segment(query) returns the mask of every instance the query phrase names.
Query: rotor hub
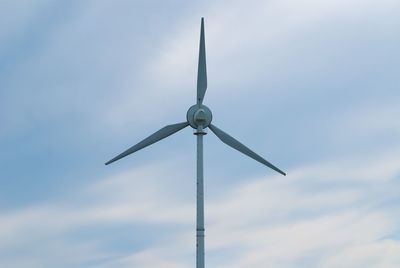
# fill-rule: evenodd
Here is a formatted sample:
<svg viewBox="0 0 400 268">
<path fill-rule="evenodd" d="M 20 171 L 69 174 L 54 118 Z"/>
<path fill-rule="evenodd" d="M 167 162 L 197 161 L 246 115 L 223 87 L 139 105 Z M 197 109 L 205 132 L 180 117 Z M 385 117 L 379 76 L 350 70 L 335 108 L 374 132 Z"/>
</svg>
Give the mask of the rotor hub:
<svg viewBox="0 0 400 268">
<path fill-rule="evenodd" d="M 198 129 L 199 127 L 204 128 L 208 127 L 210 124 L 212 120 L 212 115 L 211 111 L 207 106 L 200 104 L 201 105 L 196 104 L 192 106 L 188 109 L 187 116 L 187 120 L 191 127 L 195 129 Z"/>
</svg>

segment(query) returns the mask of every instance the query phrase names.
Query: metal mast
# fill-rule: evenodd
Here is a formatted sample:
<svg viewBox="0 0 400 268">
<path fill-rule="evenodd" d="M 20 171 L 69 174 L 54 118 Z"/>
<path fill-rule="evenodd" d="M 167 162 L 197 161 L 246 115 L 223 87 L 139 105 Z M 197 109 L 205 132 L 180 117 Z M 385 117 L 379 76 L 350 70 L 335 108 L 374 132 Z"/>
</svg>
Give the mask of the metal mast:
<svg viewBox="0 0 400 268">
<path fill-rule="evenodd" d="M 200 133 L 198 129 L 195 134 L 197 137 L 197 203 L 196 210 L 197 208 L 196 226 L 196 268 L 205 268 L 205 238 L 204 215 L 204 185 L 203 162 L 203 135 L 205 135 L 204 131 L 200 130 Z"/>
</svg>

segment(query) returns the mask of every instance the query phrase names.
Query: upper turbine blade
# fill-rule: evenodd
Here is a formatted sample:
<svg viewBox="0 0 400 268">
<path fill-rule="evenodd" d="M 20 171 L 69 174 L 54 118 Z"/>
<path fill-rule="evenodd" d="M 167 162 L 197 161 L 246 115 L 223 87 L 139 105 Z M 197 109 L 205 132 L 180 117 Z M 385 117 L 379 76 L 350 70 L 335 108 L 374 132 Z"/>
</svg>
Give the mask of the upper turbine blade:
<svg viewBox="0 0 400 268">
<path fill-rule="evenodd" d="M 244 145 L 223 131 L 218 128 L 214 125 L 210 124 L 209 127 L 214 133 L 221 141 L 235 149 L 252 158 L 259 162 L 280 173 L 281 174 L 286 176 L 286 173 L 285 173 L 254 152 Z"/>
<path fill-rule="evenodd" d="M 109 161 L 105 163 L 107 165 L 120 159 L 139 150 L 152 144 L 171 135 L 188 126 L 189 124 L 188 122 L 185 122 L 181 123 L 169 125 L 168 125 L 154 133 L 140 142 L 125 151 L 112 159 Z"/>
<path fill-rule="evenodd" d="M 197 103 L 201 104 L 203 101 L 207 87 L 207 82 L 206 61 L 205 45 L 204 28 L 204 18 L 202 18 L 201 21 L 201 32 L 200 37 L 199 58 L 198 67 L 197 88 Z"/>
</svg>

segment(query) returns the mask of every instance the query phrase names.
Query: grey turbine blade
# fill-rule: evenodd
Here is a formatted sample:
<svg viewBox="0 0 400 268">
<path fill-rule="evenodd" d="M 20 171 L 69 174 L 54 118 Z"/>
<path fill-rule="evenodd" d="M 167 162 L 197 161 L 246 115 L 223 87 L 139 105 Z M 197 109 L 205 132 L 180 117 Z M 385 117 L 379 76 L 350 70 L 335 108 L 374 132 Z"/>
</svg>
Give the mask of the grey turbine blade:
<svg viewBox="0 0 400 268">
<path fill-rule="evenodd" d="M 204 28 L 204 18 L 202 18 L 201 21 L 201 32 L 200 37 L 199 58 L 198 67 L 197 88 L 197 102 L 201 104 L 204 98 L 207 87 L 207 82 L 206 61 L 205 45 Z"/>
<path fill-rule="evenodd" d="M 188 126 L 189 125 L 186 121 L 182 123 L 168 125 L 162 128 L 148 137 L 143 140 L 125 151 L 109 161 L 105 163 L 107 165 L 120 159 L 139 150 L 144 148 L 154 143 L 171 135 Z"/>
<path fill-rule="evenodd" d="M 220 140 L 226 144 L 237 150 L 250 157 L 263 164 L 280 173 L 281 174 L 286 176 L 286 173 L 285 173 L 254 152 L 250 149 L 229 135 L 215 126 L 215 125 L 210 124 L 209 127 Z"/>
</svg>

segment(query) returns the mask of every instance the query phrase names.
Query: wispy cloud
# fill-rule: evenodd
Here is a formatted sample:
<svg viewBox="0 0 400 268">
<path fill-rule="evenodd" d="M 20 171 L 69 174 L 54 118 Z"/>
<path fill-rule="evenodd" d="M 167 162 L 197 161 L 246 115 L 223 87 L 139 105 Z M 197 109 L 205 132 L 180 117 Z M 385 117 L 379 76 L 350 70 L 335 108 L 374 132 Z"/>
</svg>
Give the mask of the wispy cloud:
<svg viewBox="0 0 400 268">
<path fill-rule="evenodd" d="M 208 229 L 207 234 L 208 262 L 223 267 L 263 267 L 267 264 L 275 266 L 290 267 L 298 263 L 299 267 L 328 267 L 348 265 L 349 256 L 354 253 L 355 261 L 361 264 L 373 258 L 377 264 L 369 267 L 394 267 L 399 261 L 394 252 L 400 246 L 400 242 L 389 237 L 397 231 L 399 207 L 386 205 L 398 198 L 398 178 L 400 171 L 398 164 L 388 172 L 386 155 L 380 155 L 364 164 L 357 163 L 356 158 L 346 159 L 345 164 L 325 163 L 290 171 L 289 178 L 247 178 L 240 184 L 208 200 L 206 216 Z M 3 250 L 14 248 L 23 251 L 37 243 L 32 259 L 44 264 L 62 262 L 67 267 L 72 261 L 79 267 L 84 263 L 100 259 L 114 267 L 165 265 L 169 267 L 187 267 L 190 263 L 189 257 L 193 255 L 194 201 L 186 199 L 179 188 L 167 187 L 168 183 L 175 184 L 179 174 L 173 172 L 174 163 L 142 168 L 110 177 L 79 191 L 73 199 L 57 200 L 52 206 L 44 205 L 25 209 L 1 216 L 1 238 Z M 106 233 L 116 226 L 125 224 L 144 225 L 150 224 L 149 233 L 160 228 L 166 230 L 167 234 L 157 232 L 158 237 L 147 250 L 136 250 L 132 254 L 128 248 L 127 253 L 107 252 L 107 236 L 98 235 L 95 240 L 81 238 L 70 240 L 70 233 L 76 231 L 85 232 L 100 225 Z M 400 152 L 393 152 L 387 158 L 400 158 Z M 44 253 L 49 245 L 53 247 L 51 257 Z M 176 226 L 166 229 L 161 226 L 166 224 Z M 227 258 L 217 257 L 222 250 Z M 28 258 L 22 252 L 17 259 Z M 130 232 L 134 240 L 135 232 Z M 76 251 L 85 253 L 74 255 Z M 382 191 L 389 188 L 392 192 Z M 137 234 L 146 237 L 146 233 Z M 351 174 L 343 171 L 352 170 Z M 235 253 L 240 248 L 240 253 Z"/>
</svg>

